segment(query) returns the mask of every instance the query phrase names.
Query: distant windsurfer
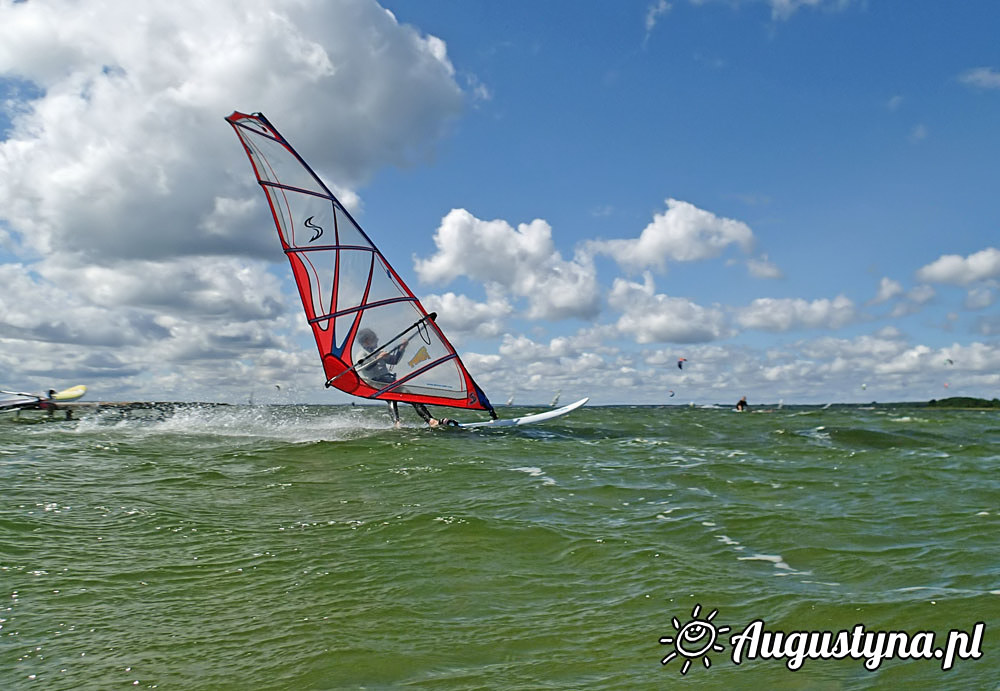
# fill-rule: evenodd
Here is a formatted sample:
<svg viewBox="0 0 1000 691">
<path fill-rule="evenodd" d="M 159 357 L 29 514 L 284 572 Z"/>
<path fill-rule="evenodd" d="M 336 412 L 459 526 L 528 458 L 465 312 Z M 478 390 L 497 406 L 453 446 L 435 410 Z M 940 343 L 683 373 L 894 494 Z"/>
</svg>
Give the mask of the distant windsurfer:
<svg viewBox="0 0 1000 691">
<path fill-rule="evenodd" d="M 739 412 L 743 412 L 748 409 L 748 405 L 746 396 L 743 396 L 736 405 L 736 410 Z"/>
<path fill-rule="evenodd" d="M 409 342 L 408 338 L 390 350 L 379 349 L 378 337 L 372 329 L 366 327 L 358 332 L 357 341 L 365 351 L 367 361 L 357 369 L 366 380 L 382 384 L 391 384 L 396 381 L 396 374 L 389 369 L 401 360 Z M 426 406 L 420 403 L 410 403 L 416 412 L 429 426 L 434 427 L 441 425 L 455 425 L 453 421 L 447 418 L 436 419 L 431 415 Z M 387 401 L 391 417 L 397 426 L 401 424 L 397 401 Z"/>
<path fill-rule="evenodd" d="M 51 417 L 56 409 L 58 409 L 56 404 L 54 403 L 53 399 L 56 394 L 55 389 L 49 389 L 47 393 L 47 397 L 40 398 L 38 404 L 38 408 L 47 412 L 47 414 Z"/>
</svg>

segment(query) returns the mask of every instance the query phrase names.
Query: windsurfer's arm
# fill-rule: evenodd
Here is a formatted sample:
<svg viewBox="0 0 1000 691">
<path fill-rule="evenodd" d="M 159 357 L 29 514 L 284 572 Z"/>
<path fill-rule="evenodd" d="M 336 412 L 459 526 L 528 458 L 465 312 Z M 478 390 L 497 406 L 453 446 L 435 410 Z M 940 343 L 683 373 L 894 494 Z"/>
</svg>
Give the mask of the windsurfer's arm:
<svg viewBox="0 0 1000 691">
<path fill-rule="evenodd" d="M 409 342 L 409 339 L 405 339 L 397 346 L 390 351 L 385 351 L 379 355 L 379 359 L 384 359 L 388 365 L 395 365 L 400 361 Z"/>
</svg>

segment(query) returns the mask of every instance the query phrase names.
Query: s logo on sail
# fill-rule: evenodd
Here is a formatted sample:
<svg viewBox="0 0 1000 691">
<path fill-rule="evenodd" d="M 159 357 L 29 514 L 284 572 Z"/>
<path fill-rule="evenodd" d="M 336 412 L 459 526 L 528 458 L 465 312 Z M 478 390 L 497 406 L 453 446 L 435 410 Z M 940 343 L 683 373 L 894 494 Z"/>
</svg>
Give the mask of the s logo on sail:
<svg viewBox="0 0 1000 691">
<path fill-rule="evenodd" d="M 312 242 L 318 239 L 322 235 L 324 231 L 322 227 L 318 225 L 312 223 L 314 216 L 311 216 L 305 220 L 303 224 L 306 228 L 316 231 L 312 238 L 308 242 Z"/>
</svg>

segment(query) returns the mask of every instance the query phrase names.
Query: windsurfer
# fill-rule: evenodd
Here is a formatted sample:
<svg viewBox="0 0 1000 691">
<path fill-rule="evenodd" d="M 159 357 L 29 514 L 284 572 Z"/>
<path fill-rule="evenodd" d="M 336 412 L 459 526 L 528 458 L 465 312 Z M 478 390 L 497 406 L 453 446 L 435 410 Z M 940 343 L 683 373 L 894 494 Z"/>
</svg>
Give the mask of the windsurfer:
<svg viewBox="0 0 1000 691">
<path fill-rule="evenodd" d="M 49 389 L 46 397 L 40 397 L 36 408 L 46 411 L 49 417 L 53 416 L 54 411 L 58 409 L 57 405 L 54 403 L 53 399 L 56 394 L 55 389 Z"/>
<path fill-rule="evenodd" d="M 409 342 L 408 338 L 390 350 L 379 349 L 378 338 L 374 331 L 368 327 L 358 331 L 357 341 L 362 347 L 370 360 L 357 369 L 365 379 L 382 384 L 390 384 L 396 381 L 396 374 L 388 368 L 397 365 L 404 353 Z M 410 403 L 415 411 L 429 426 L 434 427 L 441 425 L 455 425 L 454 421 L 447 418 L 435 419 L 423 403 Z M 387 401 L 390 414 L 397 426 L 401 425 L 397 401 Z"/>
<path fill-rule="evenodd" d="M 748 406 L 747 400 L 746 396 L 743 396 L 736 405 L 736 411 L 743 412 L 747 410 Z"/>
</svg>

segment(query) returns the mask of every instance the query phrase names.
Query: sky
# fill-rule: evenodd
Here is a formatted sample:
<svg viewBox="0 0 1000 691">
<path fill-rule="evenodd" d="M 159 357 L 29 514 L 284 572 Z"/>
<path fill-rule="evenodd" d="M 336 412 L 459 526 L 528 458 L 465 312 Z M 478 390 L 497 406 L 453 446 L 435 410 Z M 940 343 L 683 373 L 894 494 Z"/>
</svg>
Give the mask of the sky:
<svg viewBox="0 0 1000 691">
<path fill-rule="evenodd" d="M 540 404 L 589 396 L 594 404 L 731 404 L 746 394 L 751 405 L 923 401 L 954 396 L 1000 397 L 1000 16 L 995 0 L 690 0 L 498 2 L 427 0 L 236 0 L 136 3 L 131 0 L 0 0 L 0 388 L 35 391 L 86 384 L 89 400 L 345 403 L 350 397 L 324 388 L 322 369 L 263 198 L 239 142 L 224 118 L 233 111 L 263 112 L 337 194 L 442 328 L 493 403 Z"/>
</svg>

